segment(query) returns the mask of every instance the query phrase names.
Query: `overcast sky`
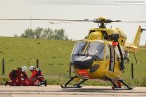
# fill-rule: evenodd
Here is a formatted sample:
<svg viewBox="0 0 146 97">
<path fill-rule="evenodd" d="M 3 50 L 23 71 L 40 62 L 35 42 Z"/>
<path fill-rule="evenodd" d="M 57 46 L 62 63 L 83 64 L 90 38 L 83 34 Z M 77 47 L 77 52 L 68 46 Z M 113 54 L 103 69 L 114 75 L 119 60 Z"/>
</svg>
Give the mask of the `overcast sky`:
<svg viewBox="0 0 146 97">
<path fill-rule="evenodd" d="M 31 18 L 41 18 L 70 19 L 94 19 L 103 16 L 110 19 L 116 20 L 138 20 L 142 21 L 142 20 L 146 21 L 146 5 L 124 5 L 126 4 L 119 5 L 103 4 L 101 5 L 94 3 L 89 2 L 89 0 L 85 0 L 86 1 L 85 3 L 79 2 L 70 2 L 66 4 L 62 4 L 54 5 L 54 1 L 52 4 L 49 2 L 53 0 L 0 0 L 0 18 Z M 93 23 L 71 23 L 53 24 L 49 24 L 48 21 L 32 21 L 31 23 L 31 27 L 34 29 L 39 26 L 40 27 L 46 28 L 48 27 L 54 29 L 61 29 L 61 28 L 65 29 L 66 33 L 69 37 L 70 38 L 77 40 L 82 39 L 87 35 L 90 28 L 94 28 L 99 26 L 98 25 Z M 14 36 L 15 34 L 19 35 L 23 33 L 25 29 L 29 28 L 30 27 L 30 21 L 0 21 L 0 36 Z M 124 31 L 128 38 L 127 42 L 132 42 L 138 27 L 140 25 L 144 28 L 146 28 L 146 24 L 140 23 L 113 23 L 108 25 L 107 27 L 116 27 L 120 28 Z M 141 43 L 139 44 L 144 45 L 146 41 L 145 35 L 146 37 L 146 32 L 144 32 L 141 38 Z M 95 2 L 97 0 L 90 0 Z M 58 0 L 55 0 L 56 4 Z M 80 3 L 77 6 L 76 3 Z M 73 0 L 68 0 L 71 1 Z M 87 4 L 89 3 L 90 5 Z"/>
</svg>

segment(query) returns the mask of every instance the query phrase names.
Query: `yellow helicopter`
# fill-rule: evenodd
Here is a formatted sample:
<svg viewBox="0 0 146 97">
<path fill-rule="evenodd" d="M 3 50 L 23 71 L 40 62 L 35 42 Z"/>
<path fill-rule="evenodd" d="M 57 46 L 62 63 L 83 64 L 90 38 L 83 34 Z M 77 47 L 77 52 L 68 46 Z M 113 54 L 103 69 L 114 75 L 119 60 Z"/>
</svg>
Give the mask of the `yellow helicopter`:
<svg viewBox="0 0 146 97">
<path fill-rule="evenodd" d="M 139 45 L 141 34 L 146 29 L 142 29 L 139 25 L 133 44 L 130 44 L 126 43 L 127 36 L 126 38 L 126 36 L 122 30 L 118 28 L 106 28 L 106 24 L 108 23 L 117 22 L 121 22 L 120 20 L 112 21 L 114 20 L 107 19 L 103 17 L 99 17 L 98 19 L 92 20 L 94 23 L 98 23 L 99 27 L 100 28 L 96 28 L 90 29 L 88 36 L 85 39 L 77 41 L 72 52 L 70 60 L 71 61 L 69 73 L 70 77 L 70 80 L 63 85 L 60 86 L 63 88 L 80 88 L 82 83 L 90 79 L 99 79 L 103 80 L 110 81 L 113 85 L 112 89 L 125 89 L 131 90 L 133 88 L 131 87 L 121 79 L 121 77 L 125 67 L 124 64 L 124 63 L 127 59 L 129 62 L 129 58 L 128 53 L 131 52 L 135 52 Z M 71 81 L 75 80 L 76 79 L 83 79 L 75 86 L 68 86 Z M 75 76 L 71 76 L 72 71 L 73 72 L 75 73 Z M 121 85 L 127 86 L 125 87 L 127 88 L 122 88 L 122 86 Z M 85 20 L 90 22 L 91 20 Z"/>
<path fill-rule="evenodd" d="M 70 78 L 68 82 L 67 82 L 63 85 L 60 86 L 63 88 L 82 88 L 81 84 L 86 81 L 90 79 L 99 79 L 103 80 L 110 81 L 113 85 L 112 89 L 126 89 L 131 90 L 132 88 L 126 83 L 125 83 L 121 77 L 125 67 L 124 63 L 129 60 L 128 52 L 132 52 L 133 53 L 138 49 L 140 40 L 141 34 L 145 29 L 143 29 L 139 26 L 133 43 L 131 44 L 126 43 L 127 38 L 125 34 L 121 29 L 117 28 L 106 28 L 106 24 L 114 22 L 122 22 L 131 23 L 135 22 L 137 23 L 139 22 L 146 23 L 146 21 L 122 21 L 118 20 L 114 21 L 109 19 L 107 19 L 104 17 L 99 17 L 99 18 L 92 20 L 85 19 L 83 20 L 76 20 L 56 19 L 0 19 L 1 20 L 36 20 L 58 21 L 69 22 L 91 22 L 98 23 L 99 28 L 96 28 L 90 29 L 88 36 L 85 39 L 77 41 L 74 47 L 70 58 L 69 73 Z M 70 82 L 77 79 L 80 80 L 75 86 L 69 86 Z M 74 74 L 76 75 L 72 76 L 72 72 L 76 73 Z M 126 86 L 126 88 L 123 88 L 122 85 Z M 55 23 L 53 22 L 49 22 L 53 24 Z"/>
</svg>

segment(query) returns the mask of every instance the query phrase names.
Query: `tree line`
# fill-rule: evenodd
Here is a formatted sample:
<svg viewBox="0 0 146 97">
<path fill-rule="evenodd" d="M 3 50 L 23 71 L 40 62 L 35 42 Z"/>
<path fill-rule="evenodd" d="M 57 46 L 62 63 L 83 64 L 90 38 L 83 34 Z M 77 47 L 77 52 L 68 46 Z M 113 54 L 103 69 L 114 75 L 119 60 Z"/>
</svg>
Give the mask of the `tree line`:
<svg viewBox="0 0 146 97">
<path fill-rule="evenodd" d="M 20 36 L 16 35 L 14 36 L 16 37 L 29 38 L 44 39 L 51 39 L 54 40 L 52 39 L 57 40 L 69 40 L 68 36 L 66 35 L 65 34 L 65 30 L 63 29 L 57 29 L 53 30 L 50 28 L 44 28 L 46 29 L 39 27 L 38 27 L 35 29 L 34 30 L 29 28 L 24 31 Z"/>
</svg>

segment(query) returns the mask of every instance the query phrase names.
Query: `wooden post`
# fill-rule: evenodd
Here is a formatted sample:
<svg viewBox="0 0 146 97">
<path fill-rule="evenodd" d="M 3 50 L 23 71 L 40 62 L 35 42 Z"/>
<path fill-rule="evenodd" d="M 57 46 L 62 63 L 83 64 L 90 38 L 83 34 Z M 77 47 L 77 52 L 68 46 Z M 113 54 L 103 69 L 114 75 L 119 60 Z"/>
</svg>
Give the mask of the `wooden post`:
<svg viewBox="0 0 146 97">
<path fill-rule="evenodd" d="M 39 59 L 37 59 L 36 62 L 36 67 L 39 68 Z"/>
<path fill-rule="evenodd" d="M 134 79 L 134 70 L 133 63 L 131 63 L 131 78 Z"/>
<path fill-rule="evenodd" d="M 5 60 L 6 59 L 2 58 L 2 75 L 5 75 Z"/>
</svg>

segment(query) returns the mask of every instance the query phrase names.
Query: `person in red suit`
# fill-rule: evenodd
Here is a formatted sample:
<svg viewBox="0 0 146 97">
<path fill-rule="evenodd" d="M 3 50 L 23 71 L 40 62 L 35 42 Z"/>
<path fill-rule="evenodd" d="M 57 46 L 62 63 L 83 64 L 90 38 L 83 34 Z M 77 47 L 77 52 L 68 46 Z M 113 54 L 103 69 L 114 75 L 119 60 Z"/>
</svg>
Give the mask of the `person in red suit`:
<svg viewBox="0 0 146 97">
<path fill-rule="evenodd" d="M 20 67 L 15 70 L 13 70 L 9 73 L 9 77 L 11 81 L 6 81 L 5 85 L 16 86 L 28 86 L 33 85 L 33 84 L 32 80 L 28 78 L 27 73 L 26 75 L 27 67 L 25 66 L 21 67 L 20 69 Z"/>
<path fill-rule="evenodd" d="M 43 72 L 39 69 L 34 67 L 35 66 L 30 66 L 29 69 L 32 73 L 30 77 L 30 79 L 32 79 L 34 83 L 35 87 L 36 86 L 44 85 L 47 86 L 47 83 L 44 77 L 44 76 Z"/>
</svg>

